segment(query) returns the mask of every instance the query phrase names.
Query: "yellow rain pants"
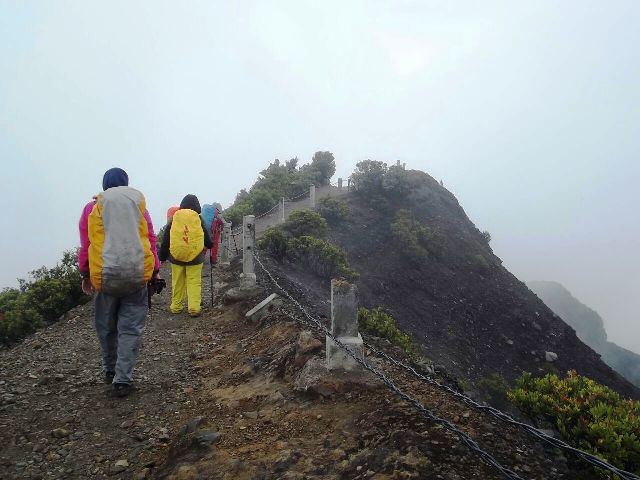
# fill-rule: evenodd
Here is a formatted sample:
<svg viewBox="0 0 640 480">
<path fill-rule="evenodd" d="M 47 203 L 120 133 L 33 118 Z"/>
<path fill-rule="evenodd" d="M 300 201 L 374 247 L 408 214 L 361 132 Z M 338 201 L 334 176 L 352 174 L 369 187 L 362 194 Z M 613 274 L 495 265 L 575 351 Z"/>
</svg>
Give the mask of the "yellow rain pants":
<svg viewBox="0 0 640 480">
<path fill-rule="evenodd" d="M 203 264 L 199 264 L 186 266 L 171 264 L 172 284 L 172 301 L 170 307 L 171 313 L 179 313 L 183 311 L 185 291 L 187 296 L 188 312 L 195 314 L 200 313 L 201 307 L 201 289 L 202 279 L 201 279 Z"/>
</svg>

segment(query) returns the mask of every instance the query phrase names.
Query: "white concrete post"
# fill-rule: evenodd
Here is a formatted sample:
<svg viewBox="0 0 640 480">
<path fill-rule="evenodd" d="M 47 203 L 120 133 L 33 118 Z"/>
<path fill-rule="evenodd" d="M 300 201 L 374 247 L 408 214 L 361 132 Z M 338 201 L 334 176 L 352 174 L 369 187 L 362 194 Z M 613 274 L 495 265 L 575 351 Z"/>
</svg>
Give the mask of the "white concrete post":
<svg viewBox="0 0 640 480">
<path fill-rule="evenodd" d="M 338 178 L 338 188 L 341 189 L 342 189 L 343 185 L 343 180 L 342 178 Z"/>
<path fill-rule="evenodd" d="M 225 221 L 223 226 L 222 245 L 222 252 L 221 261 L 223 265 L 229 265 L 231 256 L 231 223 Z"/>
<path fill-rule="evenodd" d="M 310 185 L 310 208 L 313 209 L 317 206 L 316 205 L 315 185 Z"/>
<path fill-rule="evenodd" d="M 334 337 L 358 358 L 364 359 L 364 350 L 362 338 L 358 331 L 358 307 L 357 290 L 355 286 L 346 281 L 332 279 L 331 284 L 331 331 Z M 335 343 L 331 337 L 326 336 L 326 361 L 328 370 L 337 369 L 352 370 L 358 368 L 359 364 L 340 346 Z"/>
<path fill-rule="evenodd" d="M 243 216 L 243 271 L 240 284 L 241 288 L 253 288 L 256 284 L 256 276 L 254 268 L 254 257 L 253 259 L 254 243 L 255 215 L 253 215 Z"/>
</svg>

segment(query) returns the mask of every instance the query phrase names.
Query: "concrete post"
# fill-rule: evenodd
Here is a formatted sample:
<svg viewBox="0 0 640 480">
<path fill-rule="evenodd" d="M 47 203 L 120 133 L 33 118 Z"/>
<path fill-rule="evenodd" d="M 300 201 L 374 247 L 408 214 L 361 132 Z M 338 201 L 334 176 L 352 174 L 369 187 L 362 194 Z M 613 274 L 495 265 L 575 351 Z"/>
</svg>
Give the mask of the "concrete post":
<svg viewBox="0 0 640 480">
<path fill-rule="evenodd" d="M 351 178 L 348 178 L 347 181 L 347 190 L 350 191 L 351 191 Z"/>
<path fill-rule="evenodd" d="M 358 331 L 358 307 L 357 290 L 355 286 L 343 280 L 332 279 L 331 284 L 331 332 L 344 346 L 358 358 L 364 359 L 364 350 L 362 338 Z M 342 347 L 337 345 L 328 335 L 326 341 L 326 361 L 328 370 L 336 369 L 353 370 L 360 366 Z"/>
<path fill-rule="evenodd" d="M 225 221 L 223 226 L 222 245 L 222 250 L 221 263 L 224 265 L 229 265 L 231 256 L 231 223 Z"/>
<path fill-rule="evenodd" d="M 341 189 L 342 189 L 343 185 L 343 180 L 344 179 L 340 178 L 338 180 L 338 188 Z"/>
<path fill-rule="evenodd" d="M 254 257 L 253 259 L 254 243 L 255 215 L 243 216 L 243 271 L 240 283 L 241 288 L 253 288 L 256 284 L 256 276 L 254 268 Z"/>
<path fill-rule="evenodd" d="M 313 209 L 316 207 L 316 200 L 315 189 L 316 189 L 315 185 L 310 185 L 310 208 Z"/>
<path fill-rule="evenodd" d="M 284 223 L 285 221 L 285 199 L 286 198 L 282 197 L 281 204 L 281 222 Z"/>
</svg>

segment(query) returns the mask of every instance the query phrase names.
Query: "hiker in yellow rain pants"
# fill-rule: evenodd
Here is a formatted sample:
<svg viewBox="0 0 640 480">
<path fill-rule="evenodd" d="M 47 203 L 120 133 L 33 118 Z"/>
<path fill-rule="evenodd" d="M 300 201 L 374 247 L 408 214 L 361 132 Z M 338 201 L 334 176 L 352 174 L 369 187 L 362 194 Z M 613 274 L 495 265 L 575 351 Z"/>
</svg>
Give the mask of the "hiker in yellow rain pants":
<svg viewBox="0 0 640 480">
<path fill-rule="evenodd" d="M 201 274 L 205 256 L 205 249 L 211 248 L 213 244 L 211 237 L 200 215 L 201 209 L 199 201 L 195 195 L 186 195 L 182 201 L 179 209 L 175 212 L 165 228 L 161 246 L 158 256 L 161 261 L 169 260 L 171 264 L 172 280 L 172 301 L 169 309 L 173 314 L 181 313 L 184 307 L 184 298 L 186 292 L 189 316 L 194 317 L 200 316 L 201 310 Z"/>
</svg>

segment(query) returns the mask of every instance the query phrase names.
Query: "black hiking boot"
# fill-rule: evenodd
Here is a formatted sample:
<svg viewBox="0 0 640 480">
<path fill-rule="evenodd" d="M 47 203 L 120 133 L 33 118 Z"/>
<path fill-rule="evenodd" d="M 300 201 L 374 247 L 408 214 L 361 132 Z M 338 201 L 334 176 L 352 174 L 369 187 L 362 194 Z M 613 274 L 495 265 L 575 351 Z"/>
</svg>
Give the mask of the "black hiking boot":
<svg viewBox="0 0 640 480">
<path fill-rule="evenodd" d="M 113 383 L 111 391 L 111 395 L 114 397 L 123 397 L 128 396 L 132 388 L 130 384 L 120 383 Z"/>
<path fill-rule="evenodd" d="M 107 384 L 112 384 L 115 376 L 115 372 L 108 371 L 104 373 L 104 383 Z"/>
</svg>

